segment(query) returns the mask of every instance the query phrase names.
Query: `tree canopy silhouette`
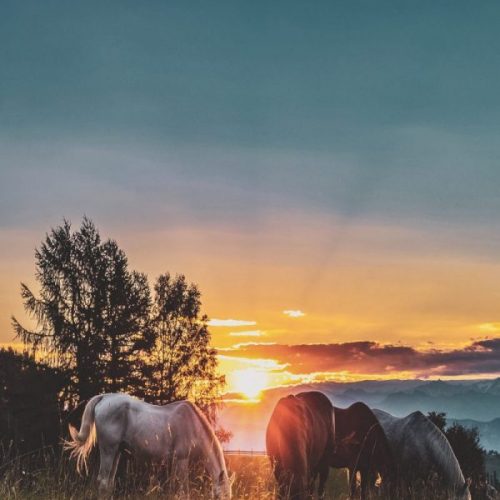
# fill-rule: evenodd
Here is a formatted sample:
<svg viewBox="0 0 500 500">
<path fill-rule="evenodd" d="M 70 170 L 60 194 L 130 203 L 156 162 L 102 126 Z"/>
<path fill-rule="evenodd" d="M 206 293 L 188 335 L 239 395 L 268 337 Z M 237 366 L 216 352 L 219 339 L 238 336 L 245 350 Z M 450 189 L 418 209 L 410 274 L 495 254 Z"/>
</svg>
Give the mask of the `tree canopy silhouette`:
<svg viewBox="0 0 500 500">
<path fill-rule="evenodd" d="M 36 279 L 39 285 L 39 295 L 35 295 L 25 284 L 21 284 L 21 293 L 26 310 L 37 326 L 30 330 L 13 317 L 12 322 L 17 335 L 31 351 L 53 367 L 59 368 L 69 375 L 63 398 L 72 405 L 99 393 L 124 391 L 158 404 L 189 398 L 201 406 L 213 421 L 215 417 L 216 402 L 224 384 L 224 377 L 218 374 L 216 351 L 210 345 L 211 337 L 207 326 L 208 318 L 201 314 L 201 295 L 197 285 L 188 283 L 183 275 L 172 277 L 168 272 L 158 277 L 154 285 L 154 301 L 146 275 L 129 269 L 126 255 L 113 240 L 103 241 L 91 219 L 84 218 L 80 228 L 74 232 L 68 220 L 50 232 L 35 253 Z"/>
<path fill-rule="evenodd" d="M 446 435 L 460 464 L 463 472 L 466 477 L 470 478 L 477 483 L 481 477 L 485 475 L 485 458 L 484 460 L 485 451 L 481 446 L 479 432 L 477 428 L 467 428 L 457 423 L 455 423 L 446 429 Z"/>
<path fill-rule="evenodd" d="M 217 364 L 216 351 L 210 345 L 211 338 L 207 325 L 208 317 L 201 314 L 201 295 L 197 285 L 188 283 L 184 275 L 172 277 L 168 272 L 158 277 L 154 286 L 154 296 L 150 324 L 151 331 L 154 338 L 154 347 L 147 362 L 148 372 L 145 398 L 157 404 L 163 404 L 173 400 L 191 398 L 199 405 L 205 408 L 216 399 L 224 382 L 224 377 L 216 373 Z"/>
<path fill-rule="evenodd" d="M 442 412 L 438 412 L 432 411 L 428 413 L 428 418 L 444 433 L 445 433 L 445 429 L 447 424 L 446 413 Z"/>
<path fill-rule="evenodd" d="M 17 319 L 13 317 L 13 325 L 18 337 L 35 351 L 42 351 L 42 355 L 54 365 L 66 369 L 70 375 L 70 381 L 67 388 L 69 396 L 78 399 L 86 399 L 98 393 L 130 390 L 139 375 L 139 363 L 142 355 L 152 348 L 152 338 L 148 333 L 148 313 L 150 305 L 150 293 L 146 275 L 128 270 L 128 263 L 125 254 L 113 240 L 102 241 L 98 231 L 90 219 L 84 218 L 79 231 L 72 231 L 70 223 L 65 220 L 62 226 L 52 229 L 35 253 L 36 265 L 36 278 L 40 286 L 39 298 L 25 284 L 21 284 L 21 293 L 26 310 L 36 322 L 37 328 L 32 330 L 21 325 Z"/>
<path fill-rule="evenodd" d="M 60 409 L 58 399 L 58 394 L 67 382 L 66 374 L 56 369 L 51 368 L 44 364 L 37 362 L 26 354 L 17 353 L 10 349 L 0 349 L 0 442 L 6 447 L 13 443 L 17 451 L 24 452 L 37 449 L 44 445 L 54 445 L 58 443 L 59 437 L 59 419 Z"/>
</svg>

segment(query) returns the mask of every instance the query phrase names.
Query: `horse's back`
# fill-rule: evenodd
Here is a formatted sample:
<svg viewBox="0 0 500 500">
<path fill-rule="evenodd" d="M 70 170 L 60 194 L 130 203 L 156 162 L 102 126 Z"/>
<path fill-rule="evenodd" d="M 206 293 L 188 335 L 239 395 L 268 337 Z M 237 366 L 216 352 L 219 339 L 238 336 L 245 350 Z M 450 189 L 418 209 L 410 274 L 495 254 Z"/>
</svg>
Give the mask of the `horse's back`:
<svg viewBox="0 0 500 500">
<path fill-rule="evenodd" d="M 324 394 L 318 391 L 308 391 L 296 394 L 295 397 L 300 399 L 304 401 L 312 411 L 316 412 L 316 414 L 323 416 L 327 416 L 327 418 L 331 418 L 331 413 L 333 410 L 333 406 L 329 398 Z"/>
<path fill-rule="evenodd" d="M 112 444 L 119 443 L 144 455 L 163 456 L 173 449 L 177 452 L 188 449 L 191 443 L 198 443 L 200 439 L 205 438 L 204 426 L 200 422 L 200 416 L 191 403 L 187 401 L 180 401 L 161 406 L 148 403 L 126 394 L 118 393 L 114 394 L 105 394 L 95 409 L 95 422 L 98 439 L 101 443 Z"/>
<path fill-rule="evenodd" d="M 463 488 L 465 481 L 457 459 L 447 439 L 429 418 L 419 411 L 414 412 L 402 418 L 395 417 L 380 410 L 373 410 L 386 433 L 387 437 L 399 464 L 399 471 L 409 480 L 426 477 L 432 472 L 437 472 L 444 481 L 447 488 Z"/>
</svg>

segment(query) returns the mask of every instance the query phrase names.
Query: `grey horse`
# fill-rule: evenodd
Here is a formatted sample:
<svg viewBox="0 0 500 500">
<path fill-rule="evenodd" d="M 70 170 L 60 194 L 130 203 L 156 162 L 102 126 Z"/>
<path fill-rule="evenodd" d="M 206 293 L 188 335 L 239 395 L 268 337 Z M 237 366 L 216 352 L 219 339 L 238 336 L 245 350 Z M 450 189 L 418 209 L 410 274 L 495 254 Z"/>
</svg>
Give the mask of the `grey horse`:
<svg viewBox="0 0 500 500">
<path fill-rule="evenodd" d="M 207 419 L 195 405 L 187 401 L 180 401 L 161 406 L 152 405 L 125 394 L 104 394 L 92 398 L 85 407 L 79 431 L 70 425 L 71 440 L 66 442 L 66 447 L 77 461 L 77 469 L 86 468 L 87 457 L 97 440 L 99 445 L 100 463 L 98 479 L 100 495 L 108 495 L 112 492 L 115 474 L 120 456 L 120 448 L 125 447 L 134 454 L 169 465 L 174 464 L 181 491 L 186 489 L 190 467 L 194 462 L 202 464 L 212 479 L 213 496 L 218 499 L 227 500 L 231 498 L 231 482 L 228 475 L 221 445 Z"/>
<path fill-rule="evenodd" d="M 392 451 L 395 461 L 398 465 L 396 472 L 400 482 L 407 484 L 411 484 L 418 480 L 426 481 L 435 473 L 441 482 L 442 488 L 448 492 L 448 498 L 456 500 L 471 500 L 468 482 L 465 480 L 457 459 L 446 437 L 425 415 L 417 411 L 403 418 L 395 417 L 382 410 L 374 409 L 373 412 L 382 426 Z"/>
</svg>

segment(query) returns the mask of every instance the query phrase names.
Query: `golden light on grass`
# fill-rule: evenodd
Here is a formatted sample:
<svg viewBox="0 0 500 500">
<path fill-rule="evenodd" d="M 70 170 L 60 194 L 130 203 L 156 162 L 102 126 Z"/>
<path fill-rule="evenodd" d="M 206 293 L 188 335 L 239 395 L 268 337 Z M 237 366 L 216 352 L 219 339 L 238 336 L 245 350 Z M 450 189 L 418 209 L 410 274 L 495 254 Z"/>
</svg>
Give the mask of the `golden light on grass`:
<svg viewBox="0 0 500 500">
<path fill-rule="evenodd" d="M 229 374 L 229 385 L 233 391 L 241 394 L 249 399 L 258 399 L 262 391 L 268 387 L 269 381 L 268 375 L 266 371 L 252 368 L 246 368 L 248 369 L 235 370 Z"/>
</svg>

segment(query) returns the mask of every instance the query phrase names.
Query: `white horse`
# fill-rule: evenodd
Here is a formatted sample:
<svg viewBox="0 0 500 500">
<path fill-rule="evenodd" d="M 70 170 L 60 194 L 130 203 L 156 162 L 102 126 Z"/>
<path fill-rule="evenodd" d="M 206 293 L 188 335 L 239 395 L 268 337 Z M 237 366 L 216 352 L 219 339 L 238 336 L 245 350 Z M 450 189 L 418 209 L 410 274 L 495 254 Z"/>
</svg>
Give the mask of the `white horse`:
<svg viewBox="0 0 500 500">
<path fill-rule="evenodd" d="M 465 480 L 457 459 L 446 437 L 425 415 L 417 411 L 403 418 L 395 417 L 381 410 L 375 409 L 373 411 L 386 435 L 388 441 L 393 453 L 395 461 L 398 465 L 398 474 L 400 479 L 408 483 L 419 479 L 426 480 L 435 472 L 441 480 L 445 489 L 449 492 L 449 498 L 456 500 L 470 500 L 469 483 Z"/>
<path fill-rule="evenodd" d="M 161 406 L 152 405 L 125 394 L 105 394 L 93 397 L 87 404 L 84 411 L 79 431 L 70 425 L 69 430 L 72 439 L 66 443 L 66 449 L 71 450 L 71 456 L 77 459 L 77 470 L 87 469 L 87 458 L 96 441 L 99 443 L 100 465 L 98 477 L 99 493 L 107 496 L 112 492 L 114 480 L 122 446 L 137 455 L 170 466 L 174 465 L 181 490 L 186 491 L 189 478 L 189 467 L 194 463 L 201 463 L 211 477 L 213 497 L 222 500 L 231 499 L 231 481 L 228 475 L 221 445 L 207 419 L 195 405 L 187 401 L 180 401 Z"/>
</svg>

